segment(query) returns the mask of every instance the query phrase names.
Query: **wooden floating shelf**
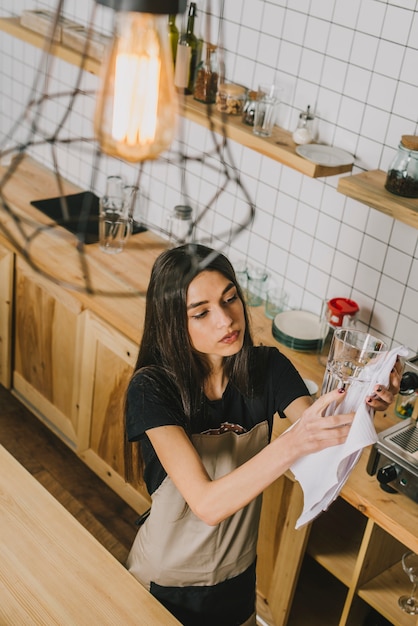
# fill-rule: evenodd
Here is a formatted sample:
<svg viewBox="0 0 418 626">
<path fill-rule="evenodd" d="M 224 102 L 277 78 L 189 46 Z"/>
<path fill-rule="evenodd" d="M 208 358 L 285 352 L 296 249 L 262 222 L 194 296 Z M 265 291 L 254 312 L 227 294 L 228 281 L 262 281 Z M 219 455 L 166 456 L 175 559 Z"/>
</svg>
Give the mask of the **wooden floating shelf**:
<svg viewBox="0 0 418 626">
<path fill-rule="evenodd" d="M 227 137 L 242 145 L 298 171 L 307 176 L 316 178 L 336 175 L 352 171 L 352 164 L 335 167 L 328 167 L 316 164 L 298 155 L 295 150 L 296 146 L 292 139 L 292 133 L 279 127 L 275 126 L 271 137 L 263 138 L 254 135 L 252 128 L 241 121 L 241 116 L 223 116 L 217 112 L 214 105 L 209 106 L 198 102 L 191 96 L 185 97 L 184 116 L 192 121 L 209 128 L 213 125 L 214 130 L 221 132 L 224 126 Z"/>
<path fill-rule="evenodd" d="M 0 18 L 0 30 L 14 37 L 41 49 L 45 49 L 45 36 L 21 26 L 18 18 Z M 80 66 L 82 59 L 82 54 L 76 51 L 54 42 L 51 46 L 51 54 L 73 65 Z M 101 62 L 87 57 L 84 60 L 84 69 L 89 72 L 96 75 L 100 72 Z"/>
<path fill-rule="evenodd" d="M 418 228 L 418 199 L 406 198 L 393 194 L 387 191 L 384 186 L 386 179 L 387 173 L 380 170 L 373 170 L 346 177 L 341 177 L 339 180 L 337 190 L 343 194 L 378 210 L 396 219 L 416 228 Z"/>
<path fill-rule="evenodd" d="M 279 162 L 310 177 L 327 177 L 352 171 L 352 164 L 335 167 L 328 167 L 316 164 L 296 154 L 296 145 L 293 141 L 290 132 L 275 126 L 272 137 L 266 138 L 260 138 L 253 134 L 252 128 L 245 125 L 241 120 L 241 116 L 223 116 L 216 111 L 214 106 L 209 106 L 195 101 L 192 96 L 188 96 L 183 99 L 182 115 L 192 121 L 207 128 L 213 127 L 215 131 L 222 132 L 225 128 L 226 135 L 232 140 L 261 154 Z M 2 18 L 0 22 L 0 30 L 1 30 L 42 50 L 45 46 L 45 40 L 44 36 L 21 26 L 18 18 Z M 60 44 L 52 44 L 51 53 L 55 56 L 73 65 L 80 66 L 82 62 L 82 54 Z M 95 75 L 99 74 L 101 62 L 90 58 L 85 58 L 83 67 L 87 71 Z"/>
</svg>

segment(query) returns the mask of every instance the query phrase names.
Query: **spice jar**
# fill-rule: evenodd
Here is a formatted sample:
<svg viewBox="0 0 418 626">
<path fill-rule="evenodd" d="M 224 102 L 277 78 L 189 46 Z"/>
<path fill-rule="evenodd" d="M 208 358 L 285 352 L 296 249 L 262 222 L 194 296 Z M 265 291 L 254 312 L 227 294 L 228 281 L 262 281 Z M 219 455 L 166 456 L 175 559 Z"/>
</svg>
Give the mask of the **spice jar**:
<svg viewBox="0 0 418 626">
<path fill-rule="evenodd" d="M 389 169 L 386 180 L 385 187 L 391 193 L 401 196 L 413 198 L 418 198 L 418 136 L 410 135 L 403 135 L 400 143 L 398 147 L 398 151 Z"/>
<path fill-rule="evenodd" d="M 206 52 L 206 58 L 199 63 L 196 73 L 194 92 L 194 99 L 195 99 L 206 104 L 211 104 L 215 103 L 218 83 L 217 56 L 217 50 L 216 46 L 207 43 Z"/>
<path fill-rule="evenodd" d="M 243 110 L 246 97 L 246 88 L 240 85 L 229 83 L 221 83 L 219 86 L 216 96 L 216 109 L 220 112 L 232 115 L 242 115 Z"/>
<path fill-rule="evenodd" d="M 300 145 L 307 144 L 313 141 L 314 137 L 314 131 L 313 127 L 314 117 L 310 111 L 310 106 L 308 106 L 306 111 L 300 113 L 299 118 L 298 125 L 296 129 L 293 133 L 292 137 L 295 143 Z"/>
</svg>

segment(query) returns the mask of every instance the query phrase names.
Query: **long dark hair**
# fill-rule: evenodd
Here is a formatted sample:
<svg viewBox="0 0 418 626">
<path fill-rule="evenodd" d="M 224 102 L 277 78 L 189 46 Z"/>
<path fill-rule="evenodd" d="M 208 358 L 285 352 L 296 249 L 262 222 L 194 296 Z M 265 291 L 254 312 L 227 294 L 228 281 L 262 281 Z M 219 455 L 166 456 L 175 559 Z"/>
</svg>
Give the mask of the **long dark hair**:
<svg viewBox="0 0 418 626">
<path fill-rule="evenodd" d="M 143 333 L 134 374 L 139 370 L 148 376 L 159 393 L 166 394 L 171 406 L 173 399 L 173 388 L 180 399 L 187 425 L 201 408 L 203 393 L 203 384 L 210 372 L 209 364 L 204 355 L 194 349 L 189 338 L 186 302 L 187 292 L 190 282 L 203 270 L 220 272 L 227 280 L 234 284 L 244 307 L 245 329 L 242 349 L 237 354 L 224 358 L 224 371 L 232 383 L 246 396 L 251 396 L 254 391 L 254 377 L 250 376 L 252 337 L 250 332 L 248 315 L 242 290 L 237 280 L 232 264 L 223 254 L 200 244 L 186 244 L 176 248 L 166 250 L 156 259 L 152 270 L 146 298 L 146 309 Z M 129 472 L 132 459 L 129 445 L 126 449 L 126 470 Z"/>
</svg>

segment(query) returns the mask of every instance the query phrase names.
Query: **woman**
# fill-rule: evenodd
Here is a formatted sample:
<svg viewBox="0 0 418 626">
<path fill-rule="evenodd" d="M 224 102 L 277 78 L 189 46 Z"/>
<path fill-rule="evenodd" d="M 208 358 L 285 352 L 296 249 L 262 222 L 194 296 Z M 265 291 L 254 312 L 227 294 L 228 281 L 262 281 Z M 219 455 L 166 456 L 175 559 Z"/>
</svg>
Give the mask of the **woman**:
<svg viewBox="0 0 418 626">
<path fill-rule="evenodd" d="M 245 304 L 231 264 L 225 257 L 202 245 L 185 245 L 162 253 L 154 264 L 148 289 L 144 330 L 135 372 L 129 384 L 126 407 L 126 429 L 129 442 L 140 442 L 139 455 L 144 467 L 143 477 L 153 500 L 150 515 L 137 534 L 127 565 L 132 574 L 186 626 L 224 626 L 255 625 L 255 575 L 256 545 L 262 492 L 301 456 L 343 443 L 347 437 L 354 414 L 322 417 L 329 403 L 342 400 L 344 392 L 334 391 L 320 398 L 313 405 L 303 381 L 288 359 L 274 347 L 255 347 L 251 337 Z M 271 442 L 272 420 L 276 411 L 294 422 L 293 428 Z M 380 387 L 368 401 L 373 408 L 383 408 L 394 399 L 391 390 Z M 127 465 L 132 468 L 132 449 L 127 445 Z M 393 385 L 398 384 L 395 371 Z"/>
</svg>

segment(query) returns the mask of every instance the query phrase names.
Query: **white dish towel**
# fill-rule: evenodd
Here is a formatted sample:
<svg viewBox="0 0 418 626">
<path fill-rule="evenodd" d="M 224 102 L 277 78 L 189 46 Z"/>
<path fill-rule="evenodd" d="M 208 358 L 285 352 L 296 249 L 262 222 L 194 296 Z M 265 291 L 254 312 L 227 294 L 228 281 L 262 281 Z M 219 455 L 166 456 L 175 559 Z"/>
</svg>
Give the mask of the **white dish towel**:
<svg viewBox="0 0 418 626">
<path fill-rule="evenodd" d="M 377 436 L 373 421 L 374 411 L 365 403 L 365 398 L 373 393 L 375 384 L 388 385 L 391 371 L 396 361 L 397 356 L 405 356 L 409 353 L 405 347 L 396 347 L 386 353 L 383 359 L 372 365 L 366 366 L 367 373 L 363 370 L 363 377 L 371 373 L 370 383 L 361 385 L 351 384 L 344 399 L 338 408 L 338 413 L 342 414 L 355 411 L 355 416 L 348 436 L 344 444 L 336 446 L 305 456 L 294 463 L 290 468 L 296 479 L 302 487 L 304 496 L 304 507 L 301 515 L 296 522 L 296 529 L 310 522 L 329 506 L 336 498 L 358 460 L 364 447 L 376 442 Z M 332 414 L 335 410 L 332 403 L 327 410 L 327 415 Z"/>
</svg>

